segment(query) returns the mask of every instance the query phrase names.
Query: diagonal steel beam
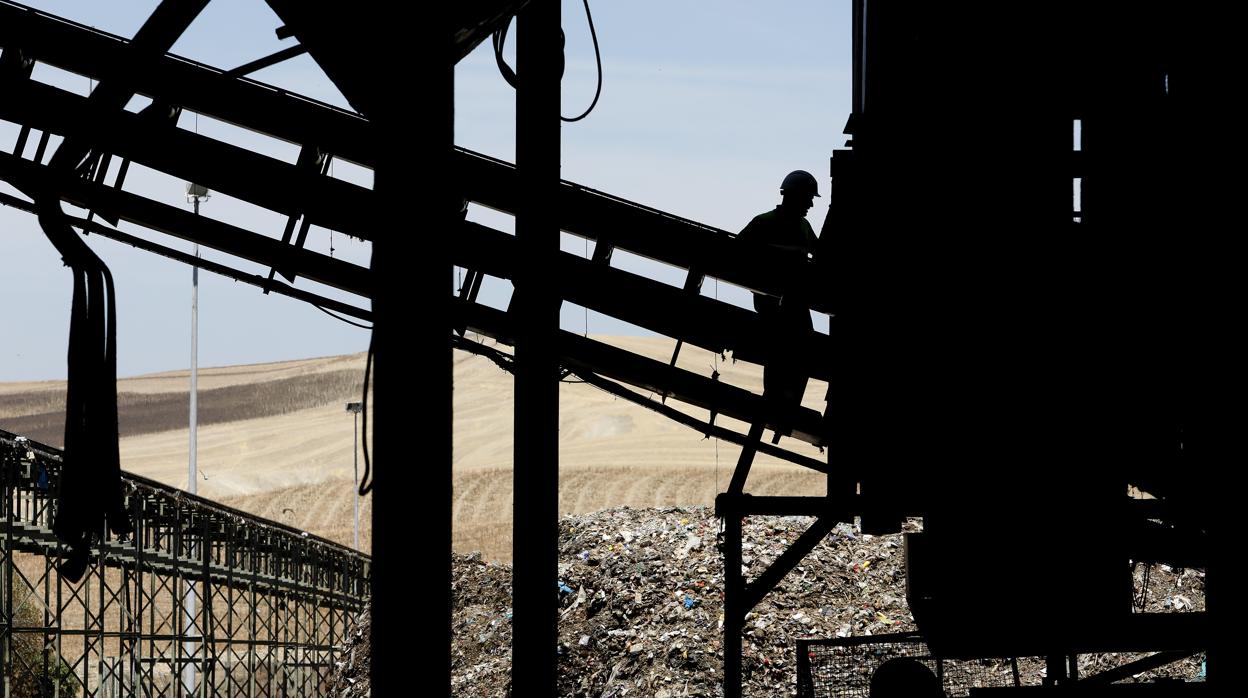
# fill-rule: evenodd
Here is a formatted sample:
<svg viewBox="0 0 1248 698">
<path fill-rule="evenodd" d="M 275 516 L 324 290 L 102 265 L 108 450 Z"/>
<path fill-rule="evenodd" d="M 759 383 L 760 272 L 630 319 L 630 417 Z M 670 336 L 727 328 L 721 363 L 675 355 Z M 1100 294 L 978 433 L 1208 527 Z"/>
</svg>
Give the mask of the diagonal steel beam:
<svg viewBox="0 0 1248 698">
<path fill-rule="evenodd" d="M 335 157 L 368 167 L 374 166 L 371 125 L 357 115 L 249 80 L 228 78 L 221 70 L 176 57 L 163 56 L 144 61 L 135 59 L 125 39 L 0 4 L 0 45 L 17 46 L 36 59 L 104 81 L 126 83 L 137 92 L 293 143 L 314 143 Z M 559 228 L 597 241 L 600 248 L 616 247 L 684 268 L 697 265 L 712 276 L 756 291 L 778 293 L 793 276 L 807 292 L 812 309 L 832 312 L 831 301 L 823 296 L 813 264 L 787 269 L 769 259 L 767 250 L 746 250 L 727 232 L 570 182 L 562 181 L 559 190 Z M 514 164 L 457 148 L 454 171 L 466 198 L 486 206 L 514 214 L 519 204 Z"/>
<path fill-rule="evenodd" d="M 369 147 L 372 138 L 369 123 L 357 115 L 251 81 L 231 79 L 219 70 L 167 55 L 143 62 L 134 59 L 124 39 L 0 6 L 0 44 L 20 46 L 34 58 L 102 80 L 125 82 L 138 91 L 231 123 L 295 143 L 313 142 L 335 157 L 366 166 L 374 165 Z M 776 271 L 768 261 L 767 250 L 742 250 L 729 233 L 565 180 L 559 194 L 560 227 L 608 246 L 616 245 L 631 252 L 686 268 L 701 264 L 707 274 L 754 290 L 776 292 L 787 278 L 796 275 L 801 285 L 811 289 L 811 305 L 816 309 L 831 310 L 819 292 L 812 265 Z M 515 167 L 507 162 L 457 148 L 454 169 L 467 198 L 483 205 L 514 213 L 518 206 Z"/>
<path fill-rule="evenodd" d="M 223 73 L 229 77 L 240 77 L 263 69 L 301 55 L 307 52 L 306 47 L 297 45 L 280 50 L 274 53 L 239 66 Z"/>
<path fill-rule="evenodd" d="M 743 612 L 747 612 L 754 607 L 796 566 L 801 562 L 810 551 L 824 539 L 836 524 L 838 517 L 832 513 L 820 517 L 805 531 L 753 582 L 745 585 L 743 601 Z"/>
<path fill-rule="evenodd" d="M 730 429 L 703 422 L 699 419 L 632 390 L 591 370 L 582 369 L 569 371 L 585 382 L 610 394 L 632 402 L 641 407 L 655 412 L 705 435 L 740 445 L 745 442 L 746 437 Z M 506 355 L 475 341 L 456 335 L 451 338 L 456 348 L 488 358 L 507 371 L 511 371 L 512 367 Z M 769 444 L 764 444 L 763 452 L 783 460 L 820 472 L 827 472 L 828 465 L 819 461 Z M 484 332 L 477 332 L 484 336 L 491 336 Z M 561 361 L 567 358 L 561 355 Z"/>
<path fill-rule="evenodd" d="M 776 295 L 794 286 L 802 290 L 811 308 L 830 313 L 832 308 L 815 263 L 795 264 L 771 248 L 739 242 L 729 232 L 564 180 L 559 189 L 557 207 L 560 229 L 596 241 L 596 248 L 620 248 L 639 255 L 739 285 L 748 289 Z M 456 176 L 467 200 L 502 212 L 515 213 L 522 202 L 515 167 L 504 161 L 460 148 L 455 157 Z"/>
<path fill-rule="evenodd" d="M 281 264 L 297 270 L 301 276 L 360 296 L 371 297 L 371 280 L 367 269 L 313 252 L 284 245 L 277 241 L 204 216 L 197 217 L 185 210 L 79 178 L 64 178 L 56 184 L 63 199 L 75 205 L 92 210 L 106 211 L 122 220 L 264 265 Z M 8 154 L 0 153 L 0 178 L 10 182 L 19 188 L 32 185 L 36 188 L 53 186 L 52 175 L 46 168 Z"/>
<path fill-rule="evenodd" d="M 716 409 L 726 416 L 748 423 L 768 423 L 769 405 L 763 398 L 746 390 L 591 339 L 562 330 L 557 335 L 556 348 L 560 362 L 566 367 L 578 372 L 593 373 L 646 390 L 668 395 L 673 399 L 704 409 Z M 477 304 L 457 300 L 453 302 L 456 326 L 462 326 L 511 346 L 515 341 L 515 320 L 508 313 Z M 820 414 L 812 410 L 800 407 L 793 432 L 795 438 L 817 445 L 822 443 Z M 825 472 L 827 465 L 809 458 L 798 463 Z M 794 459 L 760 447 L 763 452 L 798 462 Z M 699 421 L 699 430 L 705 430 L 706 425 Z"/>
<path fill-rule="evenodd" d="M 371 167 L 373 163 L 370 123 L 357 114 L 245 78 L 230 77 L 225 71 L 187 59 L 168 55 L 138 56 L 127 39 L 21 7 L 0 1 L 0 47 L 21 49 L 25 56 L 105 83 L 125 85 L 134 92 L 294 143 L 317 142 L 341 159 Z"/>
<path fill-rule="evenodd" d="M 1158 668 L 1174 662 L 1182 660 L 1199 653 L 1198 651 L 1186 650 L 1171 650 L 1159 652 L 1129 663 L 1089 676 L 1078 681 L 1078 685 L 1091 684 L 1110 684 L 1130 677 L 1136 674 Z"/>
<path fill-rule="evenodd" d="M 232 279 L 239 282 L 251 284 L 268 292 L 272 292 L 353 317 L 368 321 L 372 319 L 372 312 L 340 301 L 315 294 L 257 275 L 236 270 L 228 266 L 165 247 L 141 238 L 108 227 L 98 222 L 67 216 L 69 223 L 80 230 L 100 235 L 148 252 L 152 253 Z M 35 214 L 35 205 L 0 192 L 0 204 Z"/>
<path fill-rule="evenodd" d="M 208 0 L 162 0 L 138 31 L 131 43 L 132 51 L 139 57 L 153 57 L 165 54 L 207 4 Z M 93 119 L 100 114 L 123 109 L 135 92 L 127 86 L 113 81 L 101 81 L 88 98 L 89 107 L 84 113 Z M 67 138 L 60 144 L 49 165 L 54 168 L 74 167 L 93 145 L 88 138 Z"/>
<path fill-rule="evenodd" d="M 290 142 L 313 142 L 338 159 L 372 167 L 371 126 L 362 117 L 248 80 L 234 80 L 212 67 L 166 55 L 145 61 L 136 60 L 125 40 L 83 27 L 78 27 L 0 4 L 0 45 L 22 46 L 35 59 L 102 80 L 125 82 L 141 94 L 156 96 L 189 109 Z M 791 271 L 769 262 L 765 251 L 743 250 L 729 233 L 564 180 L 559 188 L 559 228 L 599 241 L 599 247 L 615 246 L 680 267 L 702 265 L 708 275 L 762 292 L 778 292 L 786 278 L 796 275 L 811 292 L 811 307 L 830 312 L 810 264 Z M 512 213 L 519 207 L 514 164 L 457 148 L 455 175 L 469 201 Z"/>
<path fill-rule="evenodd" d="M 771 342 L 787 340 L 791 349 L 790 360 L 807 371 L 808 376 L 829 380 L 834 349 L 828 336 L 811 331 L 795 332 L 791 338 L 777 338 L 768 334 L 768 329 L 755 313 L 715 299 L 691 295 L 678 288 L 618 269 L 602 266 L 569 253 L 555 252 L 542 262 L 542 271 L 559 280 L 556 290 L 563 299 L 716 353 L 731 349 L 735 357 L 761 364 Z M 512 280 L 517 272 L 517 251 L 514 237 L 475 223 L 464 222 L 458 233 L 449 240 L 455 264 Z"/>
<path fill-rule="evenodd" d="M 372 209 L 374 198 L 370 190 L 343 181 L 304 171 L 284 162 L 243 148 L 210 139 L 171 125 L 154 124 L 151 119 L 124 111 L 94 115 L 90 120 L 81 117 L 85 110 L 90 113 L 89 99 L 30 80 L 16 82 L 4 79 L 0 84 L 7 98 L 0 101 L 0 118 L 89 142 L 101 151 L 113 153 L 178 177 L 287 215 L 303 210 L 315 223 L 365 239 L 372 239 L 371 216 L 363 215 Z"/>
</svg>

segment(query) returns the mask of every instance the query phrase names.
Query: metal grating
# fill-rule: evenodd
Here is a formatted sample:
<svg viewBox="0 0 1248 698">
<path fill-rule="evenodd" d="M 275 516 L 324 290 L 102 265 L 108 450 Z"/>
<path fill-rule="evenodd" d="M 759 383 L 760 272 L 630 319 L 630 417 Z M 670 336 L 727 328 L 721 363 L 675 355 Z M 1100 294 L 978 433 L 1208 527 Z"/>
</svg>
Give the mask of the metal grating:
<svg viewBox="0 0 1248 698">
<path fill-rule="evenodd" d="M 798 698 L 868 698 L 871 677 L 879 666 L 890 659 L 902 657 L 914 659 L 926 665 L 939 679 L 946 695 L 952 697 L 968 696 L 970 688 L 1017 686 L 1011 660 L 943 660 L 932 657 L 921 635 L 913 633 L 855 637 L 797 640 Z"/>
</svg>

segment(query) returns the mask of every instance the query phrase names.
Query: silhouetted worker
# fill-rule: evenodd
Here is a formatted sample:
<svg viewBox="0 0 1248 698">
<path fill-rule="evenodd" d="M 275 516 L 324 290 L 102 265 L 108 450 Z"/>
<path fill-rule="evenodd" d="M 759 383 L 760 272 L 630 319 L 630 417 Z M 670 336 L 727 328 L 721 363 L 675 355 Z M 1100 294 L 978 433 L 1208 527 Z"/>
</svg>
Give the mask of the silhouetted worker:
<svg viewBox="0 0 1248 698">
<path fill-rule="evenodd" d="M 754 293 L 754 307 L 763 320 L 771 349 L 764 358 L 764 395 L 778 407 L 777 414 L 785 423 L 783 427 L 775 430 L 774 444 L 783 435 L 790 433 L 796 408 L 800 405 L 808 379 L 802 362 L 792 360 L 795 338 L 813 329 L 809 308 L 799 297 L 798 288 L 791 284 L 781 288 L 781 297 L 760 293 Z M 788 280 L 796 276 L 788 271 L 791 266 L 794 270 L 813 256 L 818 238 L 805 217 L 819 193 L 816 178 L 808 172 L 798 169 L 787 175 L 781 185 L 782 202 L 773 210 L 754 217 L 738 236 L 741 241 L 766 246 L 780 253 L 769 258 L 782 262 L 780 278 Z"/>
<path fill-rule="evenodd" d="M 873 674 L 870 683 L 870 698 L 944 698 L 945 695 L 938 679 L 927 666 L 914 659 L 901 657 L 891 659 L 883 663 Z"/>
</svg>

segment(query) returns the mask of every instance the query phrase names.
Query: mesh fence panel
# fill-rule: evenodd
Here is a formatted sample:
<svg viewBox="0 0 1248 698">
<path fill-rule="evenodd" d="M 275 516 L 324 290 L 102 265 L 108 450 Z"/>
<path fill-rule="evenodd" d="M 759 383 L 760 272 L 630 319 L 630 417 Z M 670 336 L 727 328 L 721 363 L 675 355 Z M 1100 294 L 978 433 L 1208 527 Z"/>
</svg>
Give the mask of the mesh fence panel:
<svg viewBox="0 0 1248 698">
<path fill-rule="evenodd" d="M 1010 660 L 940 660 L 933 658 L 920 635 L 899 634 L 798 641 L 798 685 L 800 698 L 868 698 L 871 676 L 879 666 L 890 659 L 904 657 L 913 659 L 925 665 L 939 677 L 946 695 L 952 697 L 968 696 L 972 687 L 998 687 L 1015 685 L 1015 673 Z"/>
</svg>

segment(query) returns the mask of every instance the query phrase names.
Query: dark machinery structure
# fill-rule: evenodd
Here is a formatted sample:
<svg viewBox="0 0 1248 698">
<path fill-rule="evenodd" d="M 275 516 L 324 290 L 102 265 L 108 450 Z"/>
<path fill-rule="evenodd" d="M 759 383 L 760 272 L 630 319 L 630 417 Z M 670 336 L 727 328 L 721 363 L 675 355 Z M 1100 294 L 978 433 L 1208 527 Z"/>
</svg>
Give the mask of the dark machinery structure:
<svg viewBox="0 0 1248 698">
<path fill-rule="evenodd" d="M 1063 671 L 1067 657 L 1086 651 L 1207 651 L 1209 684 L 1165 687 L 1180 694 L 1230 683 L 1229 632 L 1239 604 L 1229 568 L 1231 465 L 1242 461 L 1237 415 L 1223 406 L 1240 392 L 1234 324 L 1234 260 L 1224 228 L 1229 184 L 1208 174 L 1230 141 L 1225 19 L 1176 1 L 1093 8 L 1079 3 L 906 3 L 854 0 L 854 92 L 847 147 L 832 156 L 832 202 L 815 262 L 795 269 L 742 246 L 733 235 L 559 179 L 559 4 L 484 0 L 424 11 L 418 22 L 398 22 L 387 4 L 332 10 L 317 3 L 267 0 L 300 46 L 228 71 L 166 54 L 205 2 L 164 1 L 133 42 L 0 1 L 0 116 L 23 127 L 16 147 L 0 156 L 0 176 L 30 195 L 2 201 L 31 211 L 63 199 L 93 212 L 68 224 L 194 264 L 158 240 L 173 235 L 270 267 L 291 283 L 215 265 L 207 269 L 374 323 L 375 374 L 374 633 L 382 639 L 401 635 L 402 560 L 418 553 L 448 581 L 437 603 L 449 635 L 451 347 L 484 352 L 516 372 L 514 595 L 513 689 L 528 695 L 551 695 L 556 684 L 557 598 L 548 592 L 557 570 L 558 380 L 568 371 L 626 398 L 643 401 L 627 383 L 752 424 L 745 435 L 667 409 L 672 418 L 745 445 L 732 482 L 716 503 L 726 522 L 725 696 L 740 695 L 741 624 L 746 613 L 838 522 L 860 516 L 864 531 L 897 531 L 904 516 L 923 516 L 924 532 L 908 541 L 908 594 L 920 630 L 935 656 L 1049 656 L 1052 693 L 1097 691 Z M 827 447 L 827 464 L 760 441 L 778 415 L 763 397 L 559 330 L 558 309 L 564 299 L 713 351 L 760 362 L 782 344 L 786 362 L 830 383 L 828 409 L 791 416 L 792 437 Z M 517 21 L 517 162 L 513 165 L 454 148 L 453 113 L 455 63 L 514 16 Z M 131 160 L 286 215 L 280 239 L 185 213 L 123 190 Z M 1208 570 L 1208 612 L 1161 617 L 1131 613 L 1130 560 L 1159 560 Z M 812 308 L 833 314 L 830 335 L 767 336 L 756 314 L 697 294 L 706 277 L 777 295 L 795 286 Z M 811 529 L 758 580 L 740 577 L 740 519 L 766 513 L 815 515 Z M 357 111 L 339 110 L 247 79 L 248 71 L 307 50 Z M 751 460 L 759 449 L 828 474 L 827 496 L 764 498 L 743 494 Z M 300 145 L 293 165 L 173 127 L 182 108 Z M 308 224 L 323 225 L 373 242 L 373 263 L 366 269 L 303 248 Z M 617 247 L 688 270 L 684 290 L 609 266 Z M 969 598 L 1016 612 L 1010 628 L 989 634 L 968 631 L 956 611 Z M 409 100 L 379 78 L 378 64 L 420 67 L 421 129 L 411 129 Z M 101 85 L 88 99 L 30 80 L 34 60 L 94 78 Z M 399 470 L 410 396 L 420 396 L 427 469 Z M 49 132 L 89 144 L 89 153 L 69 173 L 43 164 Z M 409 663 L 402 642 L 374 642 L 373 678 L 381 685 Z M 462 220 L 465 201 L 515 214 L 514 237 Z M 506 312 L 475 302 L 483 275 L 511 279 L 516 291 Z M 374 169 L 372 191 L 325 176 L 331 157 Z M 341 303 L 293 286 L 299 276 L 355 294 L 362 303 Z M 560 253 L 560 230 L 595 241 L 593 260 Z M 974 556 L 980 575 L 954 580 L 941 561 Z M 511 355 L 496 354 L 465 336 L 468 329 L 515 346 Z M 449 692 L 449 651 L 425 659 Z M 470 271 L 456 298 L 446 294 L 453 264 Z M 1085 595 L 1058 602 L 1076 569 Z M 424 196 L 418 221 L 405 209 L 417 182 Z M 433 373 L 415 376 L 398 368 L 413 355 Z M 133 93 L 153 99 L 139 114 L 122 108 Z M 1128 501 L 1128 484 L 1155 495 L 1151 501 Z M 414 522 L 406 497 L 428 492 Z M 139 235 L 115 229 L 121 219 L 149 231 Z M 1095 536 L 1098 547 L 1075 546 L 1076 536 Z M 418 552 L 406 527 L 422 529 Z"/>
</svg>

